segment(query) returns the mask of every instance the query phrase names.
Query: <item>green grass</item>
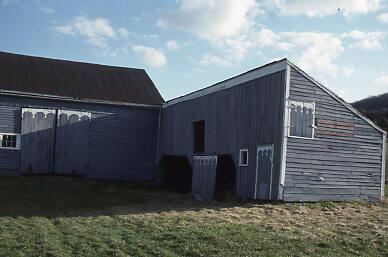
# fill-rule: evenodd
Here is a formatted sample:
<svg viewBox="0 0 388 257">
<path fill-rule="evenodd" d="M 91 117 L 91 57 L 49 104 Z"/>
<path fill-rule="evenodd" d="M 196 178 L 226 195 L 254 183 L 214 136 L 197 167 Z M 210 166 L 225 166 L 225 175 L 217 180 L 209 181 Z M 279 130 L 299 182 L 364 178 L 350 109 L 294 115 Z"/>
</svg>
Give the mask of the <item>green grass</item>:
<svg viewBox="0 0 388 257">
<path fill-rule="evenodd" d="M 0 177 L 0 256 L 388 256 L 388 201 L 380 203 L 353 202 L 349 203 L 271 204 L 230 200 L 225 202 L 198 203 L 188 195 L 155 190 L 151 186 L 119 182 L 90 180 L 78 178 L 54 177 Z"/>
</svg>

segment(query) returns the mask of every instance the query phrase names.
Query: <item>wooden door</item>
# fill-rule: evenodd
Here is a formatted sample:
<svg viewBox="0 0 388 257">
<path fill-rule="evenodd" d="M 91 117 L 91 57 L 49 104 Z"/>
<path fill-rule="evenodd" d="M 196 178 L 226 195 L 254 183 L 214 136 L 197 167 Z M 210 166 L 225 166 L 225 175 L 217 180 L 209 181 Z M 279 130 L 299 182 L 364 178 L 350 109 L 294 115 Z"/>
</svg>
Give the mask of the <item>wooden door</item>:
<svg viewBox="0 0 388 257">
<path fill-rule="evenodd" d="M 217 160 L 217 156 L 194 156 L 193 163 L 193 169 L 192 190 L 192 194 L 202 200 L 207 201 L 212 200 L 214 197 L 216 182 Z"/>
<path fill-rule="evenodd" d="M 258 146 L 257 149 L 256 170 L 255 191 L 254 199 L 267 200 L 271 199 L 272 172 L 273 164 L 273 145 L 264 145 L 262 146 Z"/>
<path fill-rule="evenodd" d="M 89 152 L 90 130 L 91 113 L 87 112 L 83 112 L 62 110 L 58 110 L 55 146 L 55 173 L 63 174 L 86 175 L 88 174 L 89 166 Z"/>
<path fill-rule="evenodd" d="M 41 109 L 23 108 L 22 111 L 21 134 L 21 169 L 22 173 L 49 173 L 54 171 L 54 142 L 55 132 L 56 110 L 48 109 Z"/>
</svg>

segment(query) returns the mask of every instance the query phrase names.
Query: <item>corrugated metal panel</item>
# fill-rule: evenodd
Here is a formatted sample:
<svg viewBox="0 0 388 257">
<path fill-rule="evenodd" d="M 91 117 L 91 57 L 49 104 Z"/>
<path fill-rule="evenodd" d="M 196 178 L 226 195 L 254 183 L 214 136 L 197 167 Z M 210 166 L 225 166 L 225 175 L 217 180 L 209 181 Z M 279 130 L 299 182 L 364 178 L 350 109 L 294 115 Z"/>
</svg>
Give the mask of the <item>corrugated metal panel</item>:
<svg viewBox="0 0 388 257">
<path fill-rule="evenodd" d="M 89 99 L 120 102 L 131 103 L 154 105 L 160 105 L 164 101 L 152 81 L 143 69 L 126 68 L 60 60 L 29 56 L 0 52 L 0 89 L 6 90 L 58 96 L 69 97 L 76 99 Z"/>
<path fill-rule="evenodd" d="M 315 102 L 317 127 L 314 140 L 288 137 L 284 201 L 307 201 L 330 200 L 362 199 L 379 198 L 380 192 L 382 141 L 381 134 L 369 124 L 346 108 L 332 97 L 312 83 L 301 74 L 292 68 L 291 73 L 290 99 L 300 101 Z"/>
<path fill-rule="evenodd" d="M 159 158 L 163 155 L 186 155 L 190 161 L 193 156 L 193 121 L 200 120 L 205 120 L 205 155 L 232 154 L 235 164 L 238 164 L 238 153 L 240 148 L 249 148 L 249 167 L 237 167 L 236 182 L 237 194 L 244 198 L 253 198 L 255 190 L 255 181 L 256 163 L 256 147 L 259 145 L 274 144 L 274 161 L 272 191 L 272 199 L 277 199 L 280 167 L 282 133 L 283 127 L 282 122 L 284 103 L 285 71 L 281 71 L 226 89 L 222 90 L 200 97 L 170 105 L 162 110 L 162 123 L 160 137 L 160 151 Z"/>
<path fill-rule="evenodd" d="M 8 97 L 0 96 L 0 117 L 10 117 L 7 121 L 0 118 L 0 126 L 9 128 L 6 132 L 20 133 L 21 107 L 40 108 L 49 108 L 65 110 L 72 110 L 90 112 L 92 116 L 90 135 L 90 148 L 89 157 L 91 166 L 89 176 L 105 178 L 151 179 L 155 179 L 155 168 L 157 137 L 159 110 L 90 104 L 70 103 L 14 97 Z M 20 151 L 0 150 L 0 173 L 10 173 L 11 170 L 15 170 L 15 173 L 20 174 Z M 15 123 L 9 122 L 14 119 Z M 14 167 L 18 167 L 17 172 Z"/>
</svg>

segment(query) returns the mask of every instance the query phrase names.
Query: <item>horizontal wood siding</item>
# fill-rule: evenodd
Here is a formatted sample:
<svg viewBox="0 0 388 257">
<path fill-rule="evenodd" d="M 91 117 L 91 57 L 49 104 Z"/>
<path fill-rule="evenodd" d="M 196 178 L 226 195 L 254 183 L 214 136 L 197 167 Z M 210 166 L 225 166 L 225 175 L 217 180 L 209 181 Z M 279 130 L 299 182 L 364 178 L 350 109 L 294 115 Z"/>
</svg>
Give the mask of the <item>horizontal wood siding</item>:
<svg viewBox="0 0 388 257">
<path fill-rule="evenodd" d="M 296 70 L 291 69 L 290 100 L 296 100 L 310 102 L 314 101 L 316 106 L 316 127 L 315 139 L 303 139 L 289 137 L 287 143 L 287 153 L 284 197 L 284 201 L 308 201 L 331 200 L 364 199 L 378 198 L 380 193 L 382 146 L 382 135 L 374 128 L 306 78 Z"/>
<path fill-rule="evenodd" d="M 159 109 L 150 109 L 127 107 L 113 106 L 97 104 L 86 104 L 34 99 L 17 97 L 10 97 L 0 96 L 0 124 L 1 132 L 7 132 L 20 133 L 21 107 L 38 108 L 45 108 L 91 112 L 92 116 L 90 132 L 90 149 L 89 153 L 90 169 L 88 176 L 93 177 L 119 179 L 150 180 L 154 180 L 156 175 L 156 168 L 155 164 L 157 147 L 157 137 L 159 113 Z M 20 151 L 0 150 L 0 174 L 20 174 Z"/>
<path fill-rule="evenodd" d="M 230 88 L 214 92 L 207 95 L 177 103 L 162 110 L 162 116 L 160 140 L 160 150 L 159 157 L 166 155 L 186 155 L 191 162 L 193 155 L 193 121 L 205 120 L 205 155 L 211 155 L 228 154 L 232 155 L 237 169 L 237 175 L 236 186 L 238 195 L 245 198 L 252 198 L 254 194 L 256 161 L 256 145 L 274 144 L 274 171 L 272 199 L 277 199 L 279 176 L 283 127 L 282 123 L 284 103 L 285 71 L 280 71 Z M 249 167 L 239 167 L 238 156 L 240 148 L 249 148 Z"/>
<path fill-rule="evenodd" d="M 21 127 L 21 108 L 8 106 L 4 106 L 0 105 L 0 133 L 20 133 Z M 20 175 L 20 151 L 4 149 L 0 149 L 0 175 Z"/>
</svg>

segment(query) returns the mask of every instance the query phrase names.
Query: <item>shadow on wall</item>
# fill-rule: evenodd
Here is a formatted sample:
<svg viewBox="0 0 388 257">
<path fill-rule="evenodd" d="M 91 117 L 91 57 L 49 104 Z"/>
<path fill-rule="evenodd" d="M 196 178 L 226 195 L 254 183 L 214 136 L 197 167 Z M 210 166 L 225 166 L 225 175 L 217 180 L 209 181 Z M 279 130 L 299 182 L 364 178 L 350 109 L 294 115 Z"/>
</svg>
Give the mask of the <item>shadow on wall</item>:
<svg viewBox="0 0 388 257">
<path fill-rule="evenodd" d="M 62 111 L 68 113 L 58 113 L 57 120 L 55 110 L 46 113 L 40 112 L 32 113 L 26 111 L 23 115 L 21 127 L 22 138 L 21 151 L 0 150 L 1 153 L 12 153 L 11 159 L 7 159 L 7 163 L 13 164 L 3 166 L 0 159 L 0 170 L 2 174 L 21 174 L 14 168 L 21 167 L 21 172 L 30 174 L 41 173 L 70 174 L 102 178 L 155 180 L 155 165 L 157 133 L 157 123 L 153 121 L 158 117 L 147 116 L 142 113 L 127 111 L 123 113 L 97 113 L 91 118 L 90 114 L 77 115 L 74 111 Z"/>
</svg>

